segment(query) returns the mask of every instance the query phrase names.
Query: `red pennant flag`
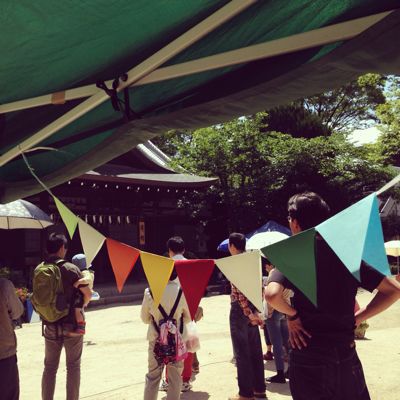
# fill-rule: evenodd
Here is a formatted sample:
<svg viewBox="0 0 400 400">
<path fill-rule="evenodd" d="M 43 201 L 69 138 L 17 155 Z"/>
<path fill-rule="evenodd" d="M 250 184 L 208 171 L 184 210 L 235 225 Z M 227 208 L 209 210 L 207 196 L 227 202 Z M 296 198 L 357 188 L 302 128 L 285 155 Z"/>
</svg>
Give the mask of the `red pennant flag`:
<svg viewBox="0 0 400 400">
<path fill-rule="evenodd" d="M 112 239 L 107 238 L 106 242 L 109 258 L 112 266 L 116 281 L 118 290 L 121 293 L 127 278 L 134 266 L 141 252 L 137 249 Z"/>
<path fill-rule="evenodd" d="M 203 260 L 176 260 L 174 264 L 177 272 L 182 290 L 184 294 L 193 320 L 199 305 L 201 299 L 204 294 L 207 285 L 214 268 L 214 260 L 207 259 Z"/>
</svg>

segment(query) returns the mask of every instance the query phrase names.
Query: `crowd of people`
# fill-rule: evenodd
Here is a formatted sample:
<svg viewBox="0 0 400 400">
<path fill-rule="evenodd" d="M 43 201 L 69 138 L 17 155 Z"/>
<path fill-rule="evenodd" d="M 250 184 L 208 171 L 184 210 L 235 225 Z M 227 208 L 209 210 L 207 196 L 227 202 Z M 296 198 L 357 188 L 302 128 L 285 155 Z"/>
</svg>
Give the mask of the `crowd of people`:
<svg viewBox="0 0 400 400">
<path fill-rule="evenodd" d="M 289 382 L 293 400 L 366 400 L 370 398 L 354 340 L 354 329 L 362 322 L 383 311 L 400 298 L 400 283 L 383 275 L 362 261 L 360 269 L 360 283 L 353 277 L 325 241 L 317 234 L 315 238 L 315 251 L 317 286 L 317 307 L 266 258 L 263 262 L 267 276 L 261 289 L 265 300 L 265 310 L 258 310 L 236 286 L 231 285 L 229 322 L 237 375 L 238 393 L 228 400 L 245 400 L 266 399 L 268 384 Z M 44 371 L 42 377 L 42 400 L 53 400 L 61 350 L 65 348 L 67 377 L 66 400 L 79 400 L 81 354 L 85 329 L 84 310 L 92 297 L 93 279 L 90 275 L 83 255 L 73 257 L 73 263 L 65 261 L 68 242 L 63 234 L 51 234 L 47 241 L 47 258 L 35 269 L 32 302 L 42 318 L 45 347 Z M 144 400 L 156 400 L 161 389 L 167 392 L 167 400 L 178 400 L 182 391 L 190 390 L 200 367 L 197 357 L 198 338 L 191 332 L 193 321 L 175 269 L 173 269 L 160 303 L 155 304 L 150 287 L 145 290 L 141 310 L 141 320 L 148 325 L 148 371 L 145 378 Z M 17 400 L 19 396 L 19 384 L 15 337 L 12 320 L 20 318 L 23 308 L 10 281 L 0 278 L 0 397 L 5 400 Z M 306 192 L 291 197 L 288 204 L 288 222 L 293 235 L 314 227 L 329 217 L 330 211 L 325 201 L 316 193 Z M 168 256 L 175 260 L 185 259 L 185 246 L 182 237 L 174 236 L 167 241 Z M 232 233 L 229 237 L 229 251 L 232 256 L 246 252 L 246 237 L 240 233 Z M 369 291 L 377 290 L 376 294 L 367 306 L 355 309 L 356 296 L 359 285 Z M 272 360 L 276 363 L 276 375 L 264 378 L 264 360 Z M 268 351 L 263 355 L 260 332 L 263 328 Z M 199 321 L 204 313 L 200 306 L 194 320 Z M 285 372 L 285 360 L 289 367 Z"/>
</svg>

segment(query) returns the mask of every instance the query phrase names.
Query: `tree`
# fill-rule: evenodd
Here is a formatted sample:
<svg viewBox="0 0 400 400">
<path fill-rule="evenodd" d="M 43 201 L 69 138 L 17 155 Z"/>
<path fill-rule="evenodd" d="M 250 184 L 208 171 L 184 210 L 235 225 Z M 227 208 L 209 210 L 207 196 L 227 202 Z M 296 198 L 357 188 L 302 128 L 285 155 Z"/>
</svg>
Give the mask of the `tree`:
<svg viewBox="0 0 400 400">
<path fill-rule="evenodd" d="M 303 104 L 295 103 L 270 109 L 265 117 L 266 131 L 275 131 L 289 134 L 294 137 L 311 138 L 321 136 L 329 136 L 332 132 L 330 128 L 325 125 L 319 116 L 305 108 Z"/>
<path fill-rule="evenodd" d="M 376 108 L 380 105 L 385 104 L 385 84 L 389 78 L 376 74 L 366 74 L 344 86 L 312 97 L 301 99 L 290 104 L 268 109 L 265 117 L 266 131 L 275 131 L 289 134 L 295 137 L 313 138 L 320 136 L 328 136 L 335 132 L 348 133 L 357 128 L 365 127 L 377 121 Z"/>
<path fill-rule="evenodd" d="M 377 107 L 377 115 L 382 123 L 379 126 L 382 132 L 382 134 L 378 141 L 378 146 L 380 155 L 385 163 L 393 165 L 400 166 L 400 78 L 392 77 L 390 84 L 390 89 L 388 92 L 388 102 Z"/>
<path fill-rule="evenodd" d="M 295 138 L 289 135 L 275 132 L 265 134 L 265 114 L 258 114 L 250 118 L 243 118 L 213 127 L 196 130 L 192 133 L 189 146 L 175 138 L 176 153 L 173 163 L 175 169 L 182 167 L 187 171 L 204 176 L 215 176 L 219 178 L 219 183 L 206 192 L 193 193 L 182 199 L 181 206 L 190 208 L 194 217 L 199 218 L 212 225 L 214 230 L 225 230 L 219 236 L 226 234 L 225 227 L 230 231 L 236 230 L 248 232 L 271 219 L 286 225 L 286 202 L 291 195 L 302 190 L 314 190 L 326 198 L 334 211 L 338 211 L 361 198 L 365 195 L 365 190 L 375 190 L 392 177 L 390 171 L 377 162 L 372 163 L 365 153 L 365 149 L 355 147 L 340 134 L 309 139 Z M 211 211 L 212 219 L 205 211 Z"/>
</svg>

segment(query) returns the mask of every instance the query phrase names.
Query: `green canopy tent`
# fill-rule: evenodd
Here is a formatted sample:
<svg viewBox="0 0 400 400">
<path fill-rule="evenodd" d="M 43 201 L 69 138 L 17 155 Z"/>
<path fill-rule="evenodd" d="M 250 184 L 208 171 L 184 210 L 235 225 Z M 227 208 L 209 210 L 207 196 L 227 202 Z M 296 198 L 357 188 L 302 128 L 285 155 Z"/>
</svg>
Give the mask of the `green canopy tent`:
<svg viewBox="0 0 400 400">
<path fill-rule="evenodd" d="M 397 42 L 400 32 L 400 4 L 394 0 L 349 0 L 345 1 L 301 0 L 286 2 L 275 0 L 218 0 L 188 1 L 152 0 L 83 2 L 75 0 L 64 2 L 41 0 L 34 2 L 5 0 L 0 3 L 1 34 L 0 39 L 0 202 L 6 202 L 42 191 L 41 187 L 31 175 L 22 158 L 23 152 L 35 172 L 50 188 L 98 166 L 152 137 L 173 128 L 196 128 L 217 123 L 339 86 L 365 72 L 400 73 L 400 55 Z"/>
</svg>

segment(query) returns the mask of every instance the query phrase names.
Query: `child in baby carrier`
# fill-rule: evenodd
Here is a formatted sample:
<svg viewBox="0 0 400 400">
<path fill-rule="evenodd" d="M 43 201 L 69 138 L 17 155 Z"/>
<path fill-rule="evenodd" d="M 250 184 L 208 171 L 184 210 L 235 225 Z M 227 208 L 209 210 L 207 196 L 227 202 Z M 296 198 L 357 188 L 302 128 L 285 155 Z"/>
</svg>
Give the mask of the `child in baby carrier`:
<svg viewBox="0 0 400 400">
<path fill-rule="evenodd" d="M 79 279 L 74 285 L 75 289 L 75 298 L 73 306 L 74 310 L 75 320 L 75 330 L 68 335 L 71 336 L 77 336 L 84 335 L 86 331 L 86 323 L 85 319 L 84 308 L 88 305 L 84 303 L 84 297 L 82 293 L 79 288 L 84 286 L 88 286 L 93 293 L 94 271 L 90 269 L 91 265 L 87 268 L 86 258 L 84 254 L 76 254 L 72 259 L 72 263 L 76 265 L 80 270 L 84 278 Z"/>
</svg>

